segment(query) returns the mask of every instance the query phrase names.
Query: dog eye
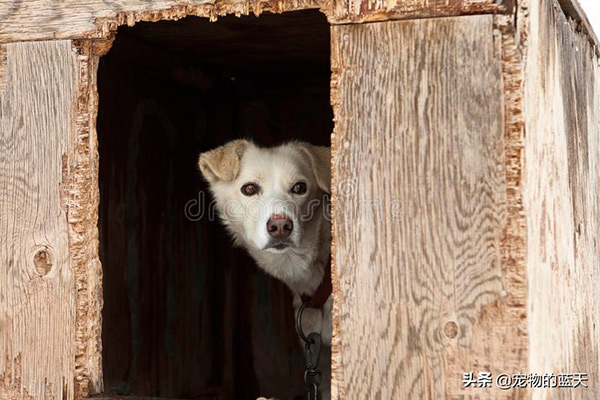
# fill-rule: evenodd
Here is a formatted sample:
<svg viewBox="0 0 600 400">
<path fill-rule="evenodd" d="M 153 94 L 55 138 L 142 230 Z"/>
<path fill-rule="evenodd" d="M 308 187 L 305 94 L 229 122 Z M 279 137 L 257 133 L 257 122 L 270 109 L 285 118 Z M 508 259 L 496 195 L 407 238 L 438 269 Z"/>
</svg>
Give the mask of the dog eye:
<svg viewBox="0 0 600 400">
<path fill-rule="evenodd" d="M 241 187 L 241 193 L 247 196 L 252 196 L 258 193 L 259 189 L 259 186 L 253 183 L 247 183 Z"/>
<path fill-rule="evenodd" d="M 298 182 L 293 186 L 292 191 L 295 194 L 302 194 L 306 193 L 307 189 L 307 187 L 306 183 L 302 182 Z"/>
</svg>

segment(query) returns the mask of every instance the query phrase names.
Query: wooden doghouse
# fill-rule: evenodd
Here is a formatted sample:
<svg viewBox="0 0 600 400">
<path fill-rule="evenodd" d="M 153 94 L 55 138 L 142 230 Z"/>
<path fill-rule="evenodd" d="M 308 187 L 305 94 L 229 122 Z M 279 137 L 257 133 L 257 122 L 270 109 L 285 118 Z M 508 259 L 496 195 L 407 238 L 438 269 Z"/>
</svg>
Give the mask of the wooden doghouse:
<svg viewBox="0 0 600 400">
<path fill-rule="evenodd" d="M 280 284 L 257 272 L 242 252 L 232 249 L 217 221 L 196 220 L 203 185 L 193 163 L 198 152 L 243 134 L 268 144 L 295 137 L 333 146 L 334 326 L 332 395 L 336 399 L 600 398 L 599 353 L 600 177 L 600 71 L 597 40 L 575 0 L 367 0 L 69 1 L 26 0 L 0 3 L 0 399 L 68 399 L 115 393 L 174 398 L 251 398 L 259 393 L 293 397 L 303 362 L 294 334 L 288 291 Z M 585 387 L 522 388 L 476 387 L 465 384 L 465 372 L 499 374 L 586 374 Z"/>
</svg>

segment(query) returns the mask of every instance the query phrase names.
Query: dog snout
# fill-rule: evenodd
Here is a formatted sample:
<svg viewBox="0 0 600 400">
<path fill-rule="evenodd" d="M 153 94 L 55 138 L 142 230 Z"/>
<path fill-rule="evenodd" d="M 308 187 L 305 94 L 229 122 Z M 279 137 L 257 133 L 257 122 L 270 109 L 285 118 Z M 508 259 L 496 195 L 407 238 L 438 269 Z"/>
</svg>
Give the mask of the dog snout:
<svg viewBox="0 0 600 400">
<path fill-rule="evenodd" d="M 267 223 L 267 230 L 270 236 L 274 238 L 281 239 L 288 237 L 291 233 L 293 229 L 293 221 L 286 215 L 279 214 L 271 216 Z"/>
</svg>

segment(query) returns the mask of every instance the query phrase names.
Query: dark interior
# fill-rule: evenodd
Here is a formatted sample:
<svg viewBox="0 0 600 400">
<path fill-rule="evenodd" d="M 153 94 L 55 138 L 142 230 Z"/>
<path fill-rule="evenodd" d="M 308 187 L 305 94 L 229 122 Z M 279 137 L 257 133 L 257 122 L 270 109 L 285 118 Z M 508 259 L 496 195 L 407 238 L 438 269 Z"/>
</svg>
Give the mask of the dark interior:
<svg viewBox="0 0 600 400">
<path fill-rule="evenodd" d="M 98 75 L 99 109 L 97 122 L 100 160 L 100 251 L 104 271 L 103 364 L 106 394 L 189 399 L 255 399 L 258 395 L 284 399 L 305 398 L 302 377 L 304 359 L 294 328 L 291 296 L 285 286 L 261 272 L 242 249 L 234 249 L 228 235 L 209 210 L 210 197 L 196 165 L 198 154 L 242 136 L 263 145 L 273 145 L 289 140 L 302 140 L 328 146 L 333 125 L 330 101 L 329 26 L 318 10 L 264 15 L 258 17 L 224 17 L 213 23 L 198 17 L 121 27 L 110 52 L 100 60 Z"/>
</svg>

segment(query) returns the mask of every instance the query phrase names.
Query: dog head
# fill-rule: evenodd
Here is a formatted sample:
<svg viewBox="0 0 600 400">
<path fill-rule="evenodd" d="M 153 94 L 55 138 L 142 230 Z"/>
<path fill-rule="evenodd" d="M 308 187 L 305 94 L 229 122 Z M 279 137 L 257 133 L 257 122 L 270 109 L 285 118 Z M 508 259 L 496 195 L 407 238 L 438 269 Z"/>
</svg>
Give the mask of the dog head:
<svg viewBox="0 0 600 400">
<path fill-rule="evenodd" d="M 274 253 L 286 252 L 291 249 L 311 246 L 318 236 L 326 193 L 330 193 L 330 149 L 301 142 L 294 142 L 271 148 L 261 148 L 245 140 L 236 140 L 200 155 L 199 166 L 203 175 L 208 182 L 222 220 L 232 234 L 236 243 L 258 250 Z"/>
</svg>

